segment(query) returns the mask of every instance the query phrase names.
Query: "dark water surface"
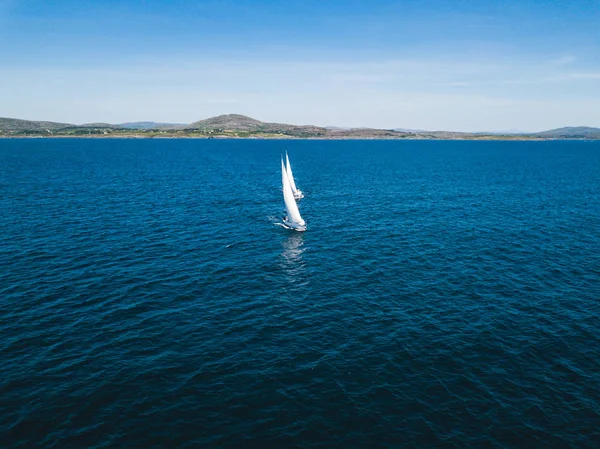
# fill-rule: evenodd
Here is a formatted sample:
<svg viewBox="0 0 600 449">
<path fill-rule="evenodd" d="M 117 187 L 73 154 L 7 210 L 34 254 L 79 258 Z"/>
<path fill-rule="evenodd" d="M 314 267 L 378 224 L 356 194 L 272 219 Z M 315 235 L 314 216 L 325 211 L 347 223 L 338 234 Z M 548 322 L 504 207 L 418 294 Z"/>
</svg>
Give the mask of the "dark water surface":
<svg viewBox="0 0 600 449">
<path fill-rule="evenodd" d="M 31 140 L 0 140 L 0 448 L 301 447 L 600 447 L 600 142 L 288 141 L 149 140 Z M 303 234 L 275 226 L 283 210 L 279 154 L 288 149 L 298 185 L 306 194 L 299 207 L 310 228 Z"/>
</svg>

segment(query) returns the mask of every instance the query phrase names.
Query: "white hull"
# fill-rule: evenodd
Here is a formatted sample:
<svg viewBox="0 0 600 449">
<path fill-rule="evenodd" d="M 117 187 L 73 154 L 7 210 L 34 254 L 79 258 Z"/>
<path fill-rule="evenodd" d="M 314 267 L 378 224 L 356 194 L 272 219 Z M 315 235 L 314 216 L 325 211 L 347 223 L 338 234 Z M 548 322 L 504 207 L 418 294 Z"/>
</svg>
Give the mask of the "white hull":
<svg viewBox="0 0 600 449">
<path fill-rule="evenodd" d="M 288 220 L 283 219 L 283 226 L 287 229 L 293 230 L 295 231 L 302 232 L 306 231 L 307 227 L 306 225 L 302 225 L 295 223 L 293 223 Z"/>
<path fill-rule="evenodd" d="M 293 195 L 295 200 L 299 200 L 305 197 L 302 191 L 298 190 L 293 193 Z"/>
</svg>

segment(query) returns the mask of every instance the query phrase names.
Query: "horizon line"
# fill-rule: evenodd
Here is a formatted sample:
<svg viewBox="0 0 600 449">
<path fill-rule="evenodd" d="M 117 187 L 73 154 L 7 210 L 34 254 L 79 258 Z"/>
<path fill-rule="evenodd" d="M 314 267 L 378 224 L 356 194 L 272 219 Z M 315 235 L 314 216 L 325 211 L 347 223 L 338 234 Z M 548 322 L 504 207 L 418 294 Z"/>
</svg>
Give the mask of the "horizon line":
<svg viewBox="0 0 600 449">
<path fill-rule="evenodd" d="M 317 125 L 310 123 L 305 124 L 289 123 L 278 121 L 264 121 L 255 118 L 248 115 L 236 113 L 212 115 L 202 119 L 192 121 L 187 123 L 177 122 L 150 120 L 129 120 L 117 123 L 99 120 L 80 123 L 57 121 L 45 119 L 41 120 L 17 118 L 13 117 L 0 117 L 0 120 L 17 120 L 31 122 L 44 122 L 61 124 L 79 126 L 102 124 L 118 126 L 128 123 L 151 123 L 182 126 L 189 125 L 198 122 L 220 117 L 233 116 L 239 116 L 258 121 L 262 123 L 276 124 L 296 126 L 312 126 L 322 128 L 336 128 L 342 130 L 357 130 L 361 129 L 384 130 L 397 130 L 401 132 L 411 133 L 434 132 L 444 132 L 474 134 L 533 134 L 565 128 L 596 128 L 600 129 L 600 126 L 580 125 L 566 125 L 553 128 L 547 128 L 537 131 L 529 131 L 513 129 L 497 130 L 486 130 L 474 131 L 456 130 L 439 128 L 431 129 L 413 128 L 400 126 L 394 127 L 351 126 L 331 125 Z"/>
</svg>

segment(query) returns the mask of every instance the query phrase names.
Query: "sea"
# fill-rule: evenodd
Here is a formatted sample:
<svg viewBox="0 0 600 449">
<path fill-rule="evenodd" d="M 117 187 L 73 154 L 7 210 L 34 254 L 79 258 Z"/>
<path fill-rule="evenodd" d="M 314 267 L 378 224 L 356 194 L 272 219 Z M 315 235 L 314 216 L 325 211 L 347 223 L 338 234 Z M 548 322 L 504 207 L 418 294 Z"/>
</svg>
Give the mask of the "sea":
<svg viewBox="0 0 600 449">
<path fill-rule="evenodd" d="M 95 139 L 1 139 L 0 144 L 0 446 L 4 448 L 428 448 L 535 448 L 600 447 L 600 141 L 522 141 Z M 279 159 L 288 152 L 297 185 L 306 195 L 298 204 L 309 229 L 303 233 L 280 227 L 284 210 Z"/>
</svg>

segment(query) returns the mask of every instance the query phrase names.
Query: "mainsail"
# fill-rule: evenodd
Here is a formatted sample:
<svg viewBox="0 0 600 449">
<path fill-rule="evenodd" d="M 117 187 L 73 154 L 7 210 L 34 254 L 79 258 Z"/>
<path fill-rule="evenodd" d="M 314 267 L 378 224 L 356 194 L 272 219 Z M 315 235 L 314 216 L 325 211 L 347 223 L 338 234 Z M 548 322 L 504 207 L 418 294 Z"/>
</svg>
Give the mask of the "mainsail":
<svg viewBox="0 0 600 449">
<path fill-rule="evenodd" d="M 298 207 L 293 194 L 290 181 L 282 158 L 281 162 L 282 172 L 282 184 L 284 200 L 289 223 L 294 229 L 304 228 L 305 229 L 306 225 L 300 214 Z"/>
<path fill-rule="evenodd" d="M 286 150 L 286 160 L 287 174 L 292 191 L 295 199 L 300 199 L 304 197 L 302 191 L 298 190 L 295 183 L 288 155 Z"/>
<path fill-rule="evenodd" d="M 286 158 L 287 174 L 293 194 L 297 192 L 297 190 L 293 176 L 291 166 L 288 155 L 286 150 Z"/>
</svg>

